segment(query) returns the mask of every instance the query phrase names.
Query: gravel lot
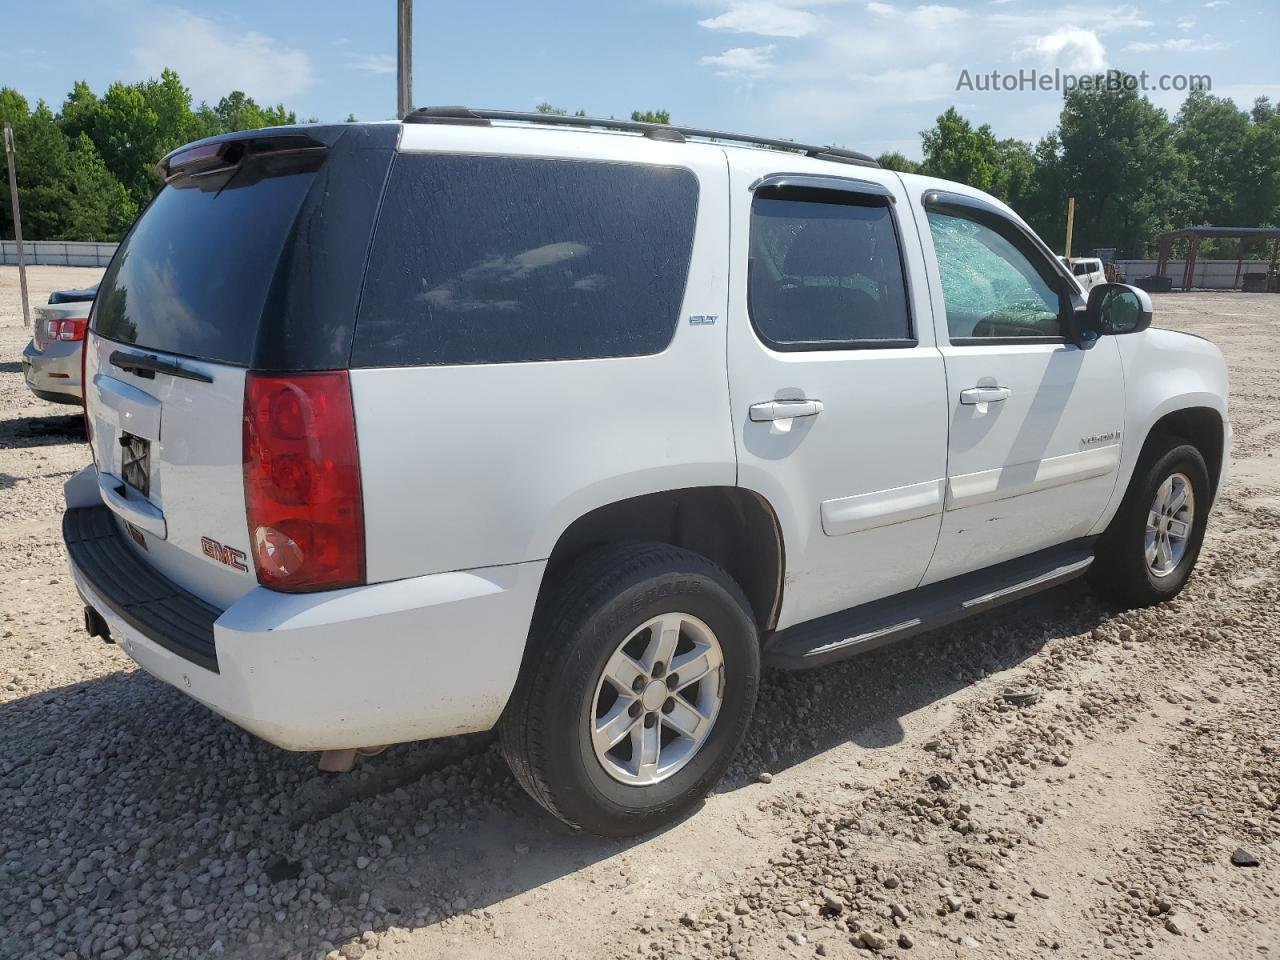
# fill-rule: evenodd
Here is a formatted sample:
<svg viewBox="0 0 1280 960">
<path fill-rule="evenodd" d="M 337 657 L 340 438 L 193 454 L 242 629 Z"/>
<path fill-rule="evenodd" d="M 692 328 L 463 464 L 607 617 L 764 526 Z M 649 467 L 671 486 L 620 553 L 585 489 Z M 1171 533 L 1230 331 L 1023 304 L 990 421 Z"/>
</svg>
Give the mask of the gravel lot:
<svg viewBox="0 0 1280 960">
<path fill-rule="evenodd" d="M 1206 335 L 1221 345 L 1231 366 L 1235 456 L 1196 575 L 1179 601 L 1141 612 L 1114 612 L 1078 585 L 820 673 L 769 676 L 743 756 L 701 811 L 668 831 L 632 843 L 571 834 L 520 794 L 486 737 L 395 747 L 340 777 L 317 773 L 313 755 L 290 755 L 263 744 L 137 669 L 115 648 L 86 638 L 60 543 L 61 483 L 87 460 L 79 416 L 29 396 L 17 362 L 24 342 L 14 267 L 0 270 L 0 957 L 494 958 L 567 957 L 1063 957 L 1280 957 L 1280 492 L 1280 358 L 1280 296 L 1183 293 L 1156 298 L 1157 323 Z M 93 281 L 99 270 L 34 268 L 32 297 Z M 1001 692 L 1036 685 L 1039 701 L 1013 707 Z"/>
</svg>

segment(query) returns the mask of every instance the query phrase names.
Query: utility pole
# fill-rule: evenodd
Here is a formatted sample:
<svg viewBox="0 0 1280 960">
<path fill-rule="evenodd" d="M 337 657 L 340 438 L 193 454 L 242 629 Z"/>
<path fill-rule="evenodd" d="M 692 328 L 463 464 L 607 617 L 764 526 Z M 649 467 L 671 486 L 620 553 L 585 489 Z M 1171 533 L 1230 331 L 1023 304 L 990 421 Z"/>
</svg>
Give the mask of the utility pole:
<svg viewBox="0 0 1280 960">
<path fill-rule="evenodd" d="M 14 225 L 24 327 L 30 326 L 30 312 L 24 252 L 16 177 L 16 163 L 14 147 L 13 131 L 11 125 L 5 124 L 3 130 L 4 147 L 8 170 L 8 179 Z"/>
<path fill-rule="evenodd" d="M 1069 260 L 1071 256 L 1075 203 L 1074 197 L 1068 197 L 1066 234 L 1065 243 L 1065 257 Z"/>
<path fill-rule="evenodd" d="M 398 9 L 397 28 L 397 117 L 402 119 L 413 111 L 412 84 L 412 0 L 397 0 Z"/>
</svg>

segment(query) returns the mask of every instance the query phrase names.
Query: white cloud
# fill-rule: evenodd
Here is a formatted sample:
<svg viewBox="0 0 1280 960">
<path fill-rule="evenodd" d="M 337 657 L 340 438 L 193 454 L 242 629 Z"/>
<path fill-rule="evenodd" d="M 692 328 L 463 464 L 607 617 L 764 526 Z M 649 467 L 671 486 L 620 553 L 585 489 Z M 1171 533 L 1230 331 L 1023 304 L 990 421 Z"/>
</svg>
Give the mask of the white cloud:
<svg viewBox="0 0 1280 960">
<path fill-rule="evenodd" d="M 949 27 L 968 17 L 968 12 L 958 7 L 931 4 L 918 6 L 911 11 L 905 18 L 907 25 L 912 28 L 933 30 Z"/>
<path fill-rule="evenodd" d="M 1114 7 L 1086 4 L 1057 7 L 1051 10 L 1040 9 L 1014 13 L 991 13 L 986 18 L 987 23 L 998 28 L 1019 28 L 1031 32 L 1041 31 L 1047 23 L 1069 24 L 1085 24 L 1096 34 L 1119 32 L 1150 27 L 1153 23 L 1137 8 L 1129 5 Z"/>
<path fill-rule="evenodd" d="M 932 4 L 919 5 L 909 10 L 902 10 L 897 7 L 879 0 L 870 0 L 865 6 L 866 11 L 874 15 L 885 18 L 900 18 L 908 28 L 919 29 L 937 29 L 951 25 L 968 18 L 969 12 L 955 6 Z"/>
<path fill-rule="evenodd" d="M 756 34 L 765 36 L 794 38 L 810 35 L 817 29 L 818 19 L 813 13 L 771 0 L 732 0 L 730 10 L 717 16 L 699 21 L 699 26 L 707 29 Z"/>
<path fill-rule="evenodd" d="M 1189 30 L 1193 28 L 1196 23 L 1195 19 L 1188 17 L 1181 17 L 1176 21 L 1176 25 L 1179 30 Z"/>
<path fill-rule="evenodd" d="M 945 63 L 934 63 L 922 67 L 892 68 L 876 74 L 854 75 L 851 80 L 877 91 L 878 95 L 891 95 L 895 100 L 903 102 L 923 102 L 953 98 L 957 71 Z"/>
<path fill-rule="evenodd" d="M 396 74 L 396 56 L 390 55 L 370 54 L 372 55 L 348 55 L 345 64 L 346 68 L 373 74 L 386 75 Z"/>
<path fill-rule="evenodd" d="M 775 48 L 773 44 L 748 48 L 742 47 L 728 49 L 722 54 L 702 57 L 699 61 L 701 65 L 716 67 L 717 76 L 751 79 L 763 76 L 774 69 L 774 64 L 772 59 Z"/>
<path fill-rule="evenodd" d="M 1204 3 L 1204 8 L 1212 8 L 1222 6 L 1229 5 L 1229 0 L 1209 0 L 1209 2 Z"/>
<path fill-rule="evenodd" d="M 1176 38 L 1159 41 L 1141 41 L 1128 44 L 1125 49 L 1134 52 L 1166 51 L 1181 52 L 1202 52 L 1222 50 L 1226 48 L 1228 44 L 1210 37 L 1198 38 Z"/>
<path fill-rule="evenodd" d="M 132 30 L 139 39 L 131 51 L 136 68 L 148 75 L 157 75 L 166 67 L 174 68 L 197 100 L 216 101 L 233 90 L 242 90 L 260 102 L 269 104 L 289 100 L 313 84 L 312 67 L 306 53 L 258 32 L 232 28 L 184 9 L 172 7 L 154 7 L 145 11 Z"/>
<path fill-rule="evenodd" d="M 1106 65 L 1106 51 L 1102 43 L 1094 32 L 1080 27 L 1061 27 L 1048 34 L 1026 38 L 1023 50 L 1037 57 L 1048 66 L 1057 67 L 1069 72 L 1084 73 L 1100 70 Z"/>
</svg>

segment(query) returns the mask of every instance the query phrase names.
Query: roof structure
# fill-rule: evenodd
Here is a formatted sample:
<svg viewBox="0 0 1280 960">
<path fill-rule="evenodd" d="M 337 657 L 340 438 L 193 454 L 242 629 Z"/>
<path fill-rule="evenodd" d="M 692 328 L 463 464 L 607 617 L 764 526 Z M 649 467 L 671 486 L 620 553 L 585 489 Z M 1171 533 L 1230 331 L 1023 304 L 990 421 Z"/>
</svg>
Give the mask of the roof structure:
<svg viewBox="0 0 1280 960">
<path fill-rule="evenodd" d="M 1185 238 L 1188 242 L 1188 250 L 1184 266 L 1181 287 L 1184 291 L 1191 289 L 1201 240 L 1211 238 L 1271 241 L 1270 275 L 1274 277 L 1277 270 L 1277 261 L 1280 256 L 1280 227 L 1238 227 L 1205 225 L 1185 228 L 1164 233 L 1157 238 L 1158 252 L 1156 275 L 1162 277 L 1166 276 L 1173 240 Z M 1237 261 L 1235 285 L 1239 285 L 1243 254 Z"/>
<path fill-rule="evenodd" d="M 868 155 L 838 147 L 808 144 L 787 140 L 683 126 L 636 121 L 472 108 L 457 106 L 421 107 L 404 117 L 405 123 L 425 123 L 487 125 L 494 121 L 581 128 L 594 128 L 643 134 L 646 138 L 671 142 L 684 142 L 691 139 L 747 145 L 796 152 L 815 158 L 878 168 L 876 160 Z"/>
</svg>

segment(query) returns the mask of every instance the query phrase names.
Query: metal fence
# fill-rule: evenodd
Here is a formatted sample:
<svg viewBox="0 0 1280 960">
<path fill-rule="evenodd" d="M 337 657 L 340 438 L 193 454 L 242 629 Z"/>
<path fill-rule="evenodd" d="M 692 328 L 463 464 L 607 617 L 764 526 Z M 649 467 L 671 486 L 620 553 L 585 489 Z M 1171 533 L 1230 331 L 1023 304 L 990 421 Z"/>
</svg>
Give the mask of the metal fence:
<svg viewBox="0 0 1280 960">
<path fill-rule="evenodd" d="M 98 267 L 106 267 L 119 244 L 112 243 L 66 241 L 26 241 L 24 245 L 24 253 L 27 264 Z M 0 264 L 17 265 L 17 250 L 15 241 L 0 241 Z"/>
<path fill-rule="evenodd" d="M 1271 262 L 1264 260 L 1245 260 L 1239 267 L 1239 277 L 1237 277 L 1237 260 L 1213 260 L 1197 259 L 1192 286 L 1204 289 L 1239 289 L 1246 273 L 1267 273 Z M 1157 260 L 1117 260 L 1116 265 L 1129 282 L 1137 278 L 1155 274 Z M 1185 267 L 1185 260 L 1170 259 L 1164 276 L 1172 278 L 1176 289 L 1180 288 Z"/>
</svg>

